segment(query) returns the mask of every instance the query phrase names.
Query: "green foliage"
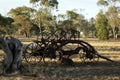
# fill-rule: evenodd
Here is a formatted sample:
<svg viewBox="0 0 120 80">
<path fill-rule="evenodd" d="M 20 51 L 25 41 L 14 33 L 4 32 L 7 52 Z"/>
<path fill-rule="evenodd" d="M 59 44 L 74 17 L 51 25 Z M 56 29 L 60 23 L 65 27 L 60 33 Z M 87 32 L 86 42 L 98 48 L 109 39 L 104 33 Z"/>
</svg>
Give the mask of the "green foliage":
<svg viewBox="0 0 120 80">
<path fill-rule="evenodd" d="M 8 22 L 7 18 L 3 16 L 0 14 L 0 25 L 4 25 L 8 23 Z"/>
<path fill-rule="evenodd" d="M 40 30 L 38 26 L 35 24 L 34 23 L 30 30 L 30 34 L 33 35 L 39 35 Z"/>
<path fill-rule="evenodd" d="M 33 4 L 40 1 L 41 0 L 30 0 L 30 3 L 34 3 Z"/>
<path fill-rule="evenodd" d="M 39 3 L 39 1 L 41 6 L 50 7 L 56 7 L 57 9 L 58 5 L 58 1 L 56 0 L 30 0 L 30 3 L 35 4 L 35 3 Z"/>
<path fill-rule="evenodd" d="M 66 12 L 69 19 L 74 20 L 78 18 L 79 14 L 74 11 L 68 11 Z"/>
<path fill-rule="evenodd" d="M 8 13 L 8 15 L 14 18 L 15 17 L 21 15 L 25 15 L 31 17 L 32 16 L 35 11 L 36 13 L 36 10 L 29 7 L 23 6 L 22 7 L 18 7 L 14 9 L 11 9 Z"/>
<path fill-rule="evenodd" d="M 107 8 L 102 10 L 106 10 L 105 13 L 106 11 L 106 16 L 108 20 L 108 24 L 112 27 L 112 32 L 114 33 L 112 33 L 114 37 L 115 40 L 116 38 L 116 34 L 117 36 L 115 29 L 116 25 L 119 29 L 120 27 L 120 16 L 119 18 L 120 10 L 120 6 L 118 4 L 120 1 L 120 0 L 98 0 L 98 3 L 97 4 L 105 7 L 104 8 L 106 7 Z"/>
<path fill-rule="evenodd" d="M 97 5 L 101 5 L 108 6 L 110 4 L 105 0 L 98 0 Z"/>
<path fill-rule="evenodd" d="M 30 35 L 30 30 L 32 26 L 32 20 L 30 20 L 34 17 L 31 15 L 35 14 L 33 13 L 37 11 L 29 7 L 24 6 L 22 7 L 18 7 L 14 9 L 11 9 L 8 14 L 10 15 L 8 16 L 11 16 L 14 20 L 15 22 L 13 24 L 14 28 L 16 31 L 16 33 L 17 31 L 19 35 L 21 32 L 24 33 L 28 38 L 29 33 Z M 18 30 L 16 30 L 17 27 Z"/>
<path fill-rule="evenodd" d="M 89 35 L 89 37 L 96 37 L 96 32 L 95 23 L 95 19 L 93 18 L 91 18 L 88 23 Z"/>
<path fill-rule="evenodd" d="M 90 30 L 89 30 L 88 26 L 88 22 L 85 18 L 84 20 L 84 16 L 81 14 L 80 14 L 77 12 L 73 10 L 70 10 L 65 13 L 67 14 L 59 14 L 58 16 L 59 20 L 58 23 L 59 27 L 63 29 L 64 30 L 70 31 L 68 30 L 72 29 L 80 32 L 83 32 L 85 36 L 88 36 Z"/>
<path fill-rule="evenodd" d="M 57 10 L 58 5 L 58 1 L 56 0 L 30 0 L 30 4 L 31 3 L 35 5 L 37 4 L 36 8 L 37 6 L 39 8 L 34 16 L 33 23 L 34 21 L 34 25 L 35 23 L 38 27 L 40 32 L 39 32 L 42 36 L 43 34 L 44 33 L 53 32 L 55 29 L 56 25 L 56 21 L 57 20 L 53 19 L 53 15 L 52 15 L 51 11 L 54 10 L 55 7 Z"/>
<path fill-rule="evenodd" d="M 95 23 L 95 25 L 97 32 L 97 36 L 100 40 L 104 40 L 108 39 L 108 32 L 109 34 L 108 27 L 108 22 L 106 16 L 102 13 L 104 12 L 100 11 L 97 16 Z"/>
<path fill-rule="evenodd" d="M 1 15 L 0 16 L 0 34 L 11 34 L 12 30 L 12 26 L 11 23 L 15 21 L 13 19 L 9 17 L 5 17 Z"/>
</svg>

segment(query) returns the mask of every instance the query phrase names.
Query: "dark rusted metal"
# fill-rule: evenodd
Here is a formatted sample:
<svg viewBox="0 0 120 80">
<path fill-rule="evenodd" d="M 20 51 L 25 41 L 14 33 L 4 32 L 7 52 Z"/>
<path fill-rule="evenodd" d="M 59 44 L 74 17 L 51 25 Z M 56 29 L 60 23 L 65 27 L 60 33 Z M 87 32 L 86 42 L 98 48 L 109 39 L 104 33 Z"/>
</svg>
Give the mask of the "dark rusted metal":
<svg viewBox="0 0 120 80">
<path fill-rule="evenodd" d="M 56 31 L 51 34 L 47 35 L 46 39 L 43 35 L 40 41 L 36 40 L 32 42 L 34 43 L 31 44 L 36 44 L 36 46 L 32 45 L 29 44 L 26 48 L 25 53 L 29 54 L 27 53 L 29 53 L 30 56 L 35 56 L 35 57 L 39 56 L 41 57 L 40 59 L 41 62 L 41 58 L 42 58 L 45 63 L 44 59 L 45 61 L 45 57 L 47 57 L 52 58 L 50 59 L 56 58 L 56 52 L 60 53 L 59 54 L 59 60 L 63 58 L 65 54 L 66 55 L 69 56 L 66 58 L 68 58 L 73 55 L 76 54 L 80 54 L 80 57 L 82 61 L 86 62 L 86 60 L 91 61 L 95 61 L 96 63 L 99 59 L 100 58 L 107 59 L 105 60 L 111 61 L 112 61 L 112 60 L 99 54 L 98 53 L 94 48 L 93 46 L 86 42 L 82 40 L 75 40 L 75 35 L 73 34 L 71 34 L 70 38 L 67 38 L 67 34 L 69 34 L 63 30 L 63 34 L 62 32 L 60 32 L 61 36 L 58 38 L 59 37 L 55 38 L 55 37 L 53 38 L 52 36 L 55 36 L 57 31 Z M 74 44 L 80 45 L 75 48 L 77 49 L 65 51 L 64 49 L 61 49 L 68 44 L 70 44 L 71 42 L 71 45 Z M 28 47 L 29 49 L 31 46 L 31 50 L 30 54 L 29 52 L 27 52 Z M 27 57 L 25 55 L 25 57 L 27 61 Z M 71 38 L 73 37 L 74 39 Z M 74 33 L 73 31 L 72 33 Z M 35 47 L 37 48 L 34 48 Z"/>
</svg>

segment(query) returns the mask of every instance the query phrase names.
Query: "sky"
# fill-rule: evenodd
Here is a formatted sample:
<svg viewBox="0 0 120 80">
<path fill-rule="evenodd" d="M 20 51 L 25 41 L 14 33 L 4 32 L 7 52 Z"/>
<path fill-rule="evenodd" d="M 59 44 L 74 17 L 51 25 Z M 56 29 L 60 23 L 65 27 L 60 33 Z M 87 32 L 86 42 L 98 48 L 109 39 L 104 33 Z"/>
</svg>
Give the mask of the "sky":
<svg viewBox="0 0 120 80">
<path fill-rule="evenodd" d="M 97 5 L 97 1 L 99 0 L 58 0 L 59 4 L 58 9 L 59 11 L 55 13 L 57 14 L 62 13 L 60 14 L 65 14 L 66 10 L 70 10 L 77 9 L 79 13 L 83 14 L 84 15 L 86 19 L 91 19 L 89 18 L 94 17 L 95 18 L 100 9 L 99 5 L 98 7 Z M 24 6 L 32 7 L 32 4 L 29 3 L 29 0 L 0 0 L 0 14 L 3 14 L 1 15 L 6 16 L 9 11 L 13 8 L 13 9 L 17 7 Z"/>
</svg>

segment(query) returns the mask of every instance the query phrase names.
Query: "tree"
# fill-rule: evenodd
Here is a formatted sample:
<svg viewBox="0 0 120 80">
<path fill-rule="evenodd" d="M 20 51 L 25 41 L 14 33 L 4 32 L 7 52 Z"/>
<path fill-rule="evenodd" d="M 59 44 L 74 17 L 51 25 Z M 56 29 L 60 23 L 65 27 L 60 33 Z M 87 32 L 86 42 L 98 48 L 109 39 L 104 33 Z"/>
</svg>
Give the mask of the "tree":
<svg viewBox="0 0 120 80">
<path fill-rule="evenodd" d="M 98 0 L 97 5 L 103 5 L 104 7 L 109 5 L 109 3 L 105 0 Z"/>
<path fill-rule="evenodd" d="M 79 14 L 76 12 L 72 10 L 70 11 L 65 12 L 67 13 L 67 15 L 68 19 L 72 20 L 76 20 L 78 18 Z"/>
<path fill-rule="evenodd" d="M 6 34 L 5 26 L 6 24 L 4 23 L 7 23 L 6 18 L 5 20 L 5 16 L 4 18 L 0 13 L 0 34 Z"/>
<path fill-rule="evenodd" d="M 11 18 L 9 17 L 6 17 L 6 21 L 7 21 L 5 25 L 5 29 L 7 34 L 11 35 L 13 33 L 12 30 L 13 28 L 12 23 L 15 21 Z"/>
<path fill-rule="evenodd" d="M 58 1 L 56 0 L 30 0 L 30 3 L 35 4 L 35 3 L 39 3 L 40 1 L 40 5 L 42 6 L 49 7 L 53 7 L 51 8 L 56 7 L 57 9 L 58 5 Z"/>
<path fill-rule="evenodd" d="M 37 11 L 34 17 L 34 20 L 33 20 L 35 24 L 39 27 L 40 34 L 43 36 L 44 31 L 47 29 L 50 24 L 50 22 L 52 18 L 52 17 L 50 13 L 50 11 L 49 13 L 47 9 L 41 9 Z"/>
<path fill-rule="evenodd" d="M 6 17 L 3 17 L 0 13 L 0 25 L 5 25 L 6 21 L 7 22 L 5 18 Z"/>
<path fill-rule="evenodd" d="M 32 25 L 33 25 L 30 30 L 30 34 L 35 36 L 38 35 L 39 35 L 40 30 L 38 26 L 37 25 L 33 23 Z"/>
<path fill-rule="evenodd" d="M 37 4 L 38 10 L 35 15 L 34 20 L 35 24 L 38 25 L 40 30 L 39 30 L 41 35 L 43 36 L 43 33 L 50 32 L 51 32 L 50 29 L 50 28 L 55 27 L 56 27 L 56 24 L 54 19 L 52 18 L 55 16 L 53 16 L 51 11 L 53 11 L 55 7 L 57 10 L 58 2 L 57 0 L 30 0 L 30 4 L 31 3 L 35 5 Z"/>
<path fill-rule="evenodd" d="M 116 7 L 114 6 L 110 7 L 109 7 L 108 11 L 106 13 L 107 19 L 108 17 L 108 22 L 112 28 L 112 32 L 113 32 L 114 39 L 117 39 L 117 36 L 116 27 L 119 27 L 120 29 L 119 25 L 120 27 L 120 21 L 119 14 Z"/>
<path fill-rule="evenodd" d="M 120 25 L 120 17 L 119 19 L 120 9 L 118 3 L 119 1 L 120 3 L 120 0 L 98 0 L 98 5 L 101 5 L 107 7 L 106 15 L 108 20 L 108 22 L 112 28 L 112 32 L 113 32 L 114 39 L 116 39 L 116 35 L 118 35 L 114 32 L 116 32 L 115 29 L 116 25 L 118 28 Z"/>
<path fill-rule="evenodd" d="M 13 19 L 9 17 L 5 17 L 1 15 L 0 16 L 0 30 L 1 34 L 5 34 L 3 35 L 7 34 L 11 34 L 12 32 L 12 27 L 11 23 L 15 21 Z"/>
<path fill-rule="evenodd" d="M 88 24 L 88 25 L 90 32 L 91 35 L 89 36 L 94 37 L 96 36 L 96 32 L 95 23 L 95 19 L 93 18 L 91 18 Z"/>
<path fill-rule="evenodd" d="M 32 24 L 31 19 L 34 17 L 32 16 L 36 10 L 33 9 L 29 7 L 24 6 L 22 7 L 18 7 L 14 9 L 11 9 L 8 14 L 10 15 L 8 16 L 10 16 L 14 19 L 15 23 L 20 24 L 18 25 L 13 25 L 18 27 L 18 30 L 17 30 L 19 33 L 19 35 L 22 31 L 26 36 L 27 37 L 28 37 L 30 32 L 31 26 L 32 28 Z"/>
<path fill-rule="evenodd" d="M 108 21 L 106 17 L 103 13 L 104 12 L 100 11 L 97 16 L 95 23 L 95 25 L 97 32 L 97 36 L 100 40 L 104 40 L 108 39 L 108 32 L 109 34 L 108 25 Z"/>
<path fill-rule="evenodd" d="M 89 33 L 88 25 L 88 21 L 86 19 L 85 20 L 83 15 L 78 13 L 78 12 L 74 10 L 70 10 L 65 13 L 67 14 L 59 14 L 58 17 L 59 18 L 58 21 L 59 19 L 58 23 L 59 27 L 67 31 L 71 32 L 71 30 L 77 31 L 79 33 L 76 35 L 80 36 L 80 32 L 83 32 L 85 35 L 86 37 Z M 71 33 L 68 35 L 72 34 L 74 33 Z"/>
<path fill-rule="evenodd" d="M 12 37 L 8 37 L 10 38 L 6 37 L 6 39 L 5 39 L 1 37 L 0 38 L 0 46 L 5 53 L 6 54 L 5 57 L 4 64 L 3 64 L 5 72 L 8 73 L 14 72 L 19 69 L 20 69 L 22 61 L 22 52 L 23 46 L 21 42 L 20 40 L 19 42 L 19 40 Z"/>
</svg>

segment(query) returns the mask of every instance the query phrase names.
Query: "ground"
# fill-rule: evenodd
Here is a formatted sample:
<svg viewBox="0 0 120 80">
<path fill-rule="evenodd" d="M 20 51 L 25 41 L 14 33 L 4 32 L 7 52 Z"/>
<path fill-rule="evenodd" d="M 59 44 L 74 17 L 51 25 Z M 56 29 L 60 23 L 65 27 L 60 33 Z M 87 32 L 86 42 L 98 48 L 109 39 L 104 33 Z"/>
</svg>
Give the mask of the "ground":
<svg viewBox="0 0 120 80">
<path fill-rule="evenodd" d="M 120 80 L 120 62 L 111 62 L 105 61 L 101 61 L 97 63 L 86 63 L 78 62 L 74 62 L 74 65 L 72 66 L 68 66 L 62 65 L 57 62 L 46 62 L 46 64 L 42 63 L 36 64 L 29 64 L 31 65 L 30 67 L 28 63 L 23 63 L 24 67 L 23 69 L 22 67 L 22 72 L 20 73 L 15 74 L 11 75 L 1 75 L 0 80 L 41 80 L 39 79 L 46 80 L 91 80 L 89 79 L 96 80 Z"/>
<path fill-rule="evenodd" d="M 21 71 L 15 74 L 5 75 L 0 75 L 0 80 L 120 80 L 120 45 L 120 41 L 106 41 L 90 40 L 84 39 L 88 42 L 93 46 L 95 47 L 95 48 L 99 53 L 100 54 L 109 58 L 115 61 L 116 62 L 110 62 L 105 60 L 99 59 L 101 60 L 97 63 L 84 63 L 78 60 L 77 58 L 73 59 L 74 63 L 74 65 L 70 66 L 61 65 L 59 62 L 55 61 L 48 61 L 44 64 L 45 63 L 31 64 L 26 63 L 23 59 L 23 66 L 21 70 Z M 0 71 L 2 71 L 2 64 L 0 61 Z M 2 57 L 0 56 L 1 57 L 0 59 L 2 60 Z M 27 39 L 25 40 L 29 40 L 31 39 Z M 26 42 L 23 44 L 27 44 Z M 1 53 L 3 53 L 4 52 L 0 52 Z"/>
</svg>

